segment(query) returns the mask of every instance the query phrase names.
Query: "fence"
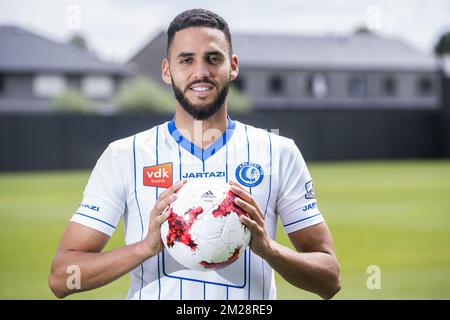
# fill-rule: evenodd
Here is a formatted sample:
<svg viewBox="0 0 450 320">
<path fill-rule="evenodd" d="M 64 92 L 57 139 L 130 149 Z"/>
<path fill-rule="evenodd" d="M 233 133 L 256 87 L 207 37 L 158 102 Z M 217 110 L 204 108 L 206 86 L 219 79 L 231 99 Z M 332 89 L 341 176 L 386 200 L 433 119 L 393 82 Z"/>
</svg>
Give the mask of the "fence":
<svg viewBox="0 0 450 320">
<path fill-rule="evenodd" d="M 309 110 L 289 111 L 268 111 L 232 116 L 235 120 L 266 129 L 278 129 L 280 134 L 294 139 L 301 150 L 306 160 L 402 159 L 409 158 L 439 158 L 450 155 L 450 144 L 445 136 L 449 131 L 449 117 L 441 110 Z M 170 119 L 170 115 L 148 114 L 120 114 L 109 116 L 69 114 L 0 114 L 0 171 L 58 169 L 91 168 L 109 142 L 152 127 Z"/>
</svg>

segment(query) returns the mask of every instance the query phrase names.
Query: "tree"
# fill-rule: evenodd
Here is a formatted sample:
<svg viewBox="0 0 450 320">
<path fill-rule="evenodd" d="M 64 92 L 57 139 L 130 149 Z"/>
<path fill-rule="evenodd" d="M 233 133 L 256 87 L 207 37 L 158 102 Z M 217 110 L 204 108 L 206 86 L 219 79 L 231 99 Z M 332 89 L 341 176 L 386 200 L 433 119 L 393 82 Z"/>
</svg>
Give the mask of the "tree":
<svg viewBox="0 0 450 320">
<path fill-rule="evenodd" d="M 85 51 L 87 51 L 89 50 L 87 41 L 83 35 L 81 34 L 77 33 L 72 35 L 69 41 L 69 45 L 70 44 L 75 47 L 76 47 Z"/>
<path fill-rule="evenodd" d="M 441 56 L 446 54 L 450 54 L 450 31 L 446 32 L 447 33 L 442 34 L 435 46 L 434 49 L 436 55 Z"/>
<path fill-rule="evenodd" d="M 372 35 L 373 33 L 368 27 L 364 26 L 359 26 L 355 29 L 354 34 L 361 35 Z"/>
</svg>

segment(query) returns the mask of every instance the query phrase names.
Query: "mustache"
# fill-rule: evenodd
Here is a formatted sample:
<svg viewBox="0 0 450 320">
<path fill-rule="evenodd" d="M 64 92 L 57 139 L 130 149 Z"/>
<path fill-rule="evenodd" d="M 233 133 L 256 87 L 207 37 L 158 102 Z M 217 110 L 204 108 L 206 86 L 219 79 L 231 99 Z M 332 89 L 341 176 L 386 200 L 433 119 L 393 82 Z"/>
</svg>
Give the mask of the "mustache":
<svg viewBox="0 0 450 320">
<path fill-rule="evenodd" d="M 199 83 L 208 83 L 214 86 L 216 86 L 216 83 L 209 79 L 205 77 L 205 78 L 195 80 L 190 83 L 186 86 L 186 90 L 190 88 L 192 86 Z"/>
</svg>

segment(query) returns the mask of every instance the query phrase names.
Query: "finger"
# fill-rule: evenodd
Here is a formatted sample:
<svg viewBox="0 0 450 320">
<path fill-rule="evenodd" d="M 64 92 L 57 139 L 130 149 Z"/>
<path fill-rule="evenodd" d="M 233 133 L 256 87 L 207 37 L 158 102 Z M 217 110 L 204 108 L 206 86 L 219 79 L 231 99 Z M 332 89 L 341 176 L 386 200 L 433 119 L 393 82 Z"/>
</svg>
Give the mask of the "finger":
<svg viewBox="0 0 450 320">
<path fill-rule="evenodd" d="M 242 199 L 256 208 L 257 208 L 258 212 L 262 212 L 257 202 L 256 201 L 247 191 L 232 185 L 230 188 L 233 193 Z"/>
<path fill-rule="evenodd" d="M 243 190 L 245 190 L 245 188 L 243 186 L 236 182 L 232 180 L 230 180 L 229 183 L 231 186 L 234 186 L 239 188 Z"/>
<path fill-rule="evenodd" d="M 235 204 L 237 205 L 252 217 L 253 217 L 255 210 L 256 210 L 252 205 L 237 197 L 234 200 Z"/>
<path fill-rule="evenodd" d="M 252 236 L 255 236 L 260 234 L 261 230 L 257 223 L 253 220 L 243 215 L 241 217 L 240 215 L 240 220 L 243 224 L 249 228 L 252 234 Z"/>
<path fill-rule="evenodd" d="M 173 193 L 165 198 L 161 199 L 158 199 L 155 205 L 155 209 L 156 209 L 158 215 L 168 206 L 177 199 L 177 195 Z"/>
<path fill-rule="evenodd" d="M 167 220 L 171 213 L 170 207 L 166 207 L 161 214 L 157 217 L 158 224 L 160 227 L 163 222 Z"/>
<path fill-rule="evenodd" d="M 248 202 L 250 202 L 252 199 L 251 195 L 245 190 L 235 185 L 231 185 L 230 188 L 230 189 L 234 194 L 238 196 L 244 200 Z"/>
<path fill-rule="evenodd" d="M 187 181 L 188 180 L 181 180 L 179 181 L 160 194 L 159 198 L 157 199 L 163 199 L 178 191 Z"/>
<path fill-rule="evenodd" d="M 178 191 L 187 181 L 188 180 L 181 180 L 179 181 L 160 194 L 158 199 L 163 199 Z"/>
<path fill-rule="evenodd" d="M 264 222 L 261 216 L 256 208 L 250 204 L 243 200 L 239 198 L 235 198 L 235 203 L 241 208 L 248 213 L 251 218 L 259 225 L 263 225 Z"/>
<path fill-rule="evenodd" d="M 259 207 L 256 201 L 248 191 L 234 185 L 230 187 L 230 188 L 233 193 L 254 206 L 259 208 Z"/>
</svg>

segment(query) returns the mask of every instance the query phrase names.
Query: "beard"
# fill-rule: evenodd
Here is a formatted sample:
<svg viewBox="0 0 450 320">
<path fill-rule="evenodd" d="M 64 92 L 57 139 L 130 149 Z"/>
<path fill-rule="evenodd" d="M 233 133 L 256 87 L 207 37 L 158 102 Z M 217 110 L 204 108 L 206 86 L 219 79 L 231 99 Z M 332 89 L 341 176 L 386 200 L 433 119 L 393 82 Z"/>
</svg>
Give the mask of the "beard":
<svg viewBox="0 0 450 320">
<path fill-rule="evenodd" d="M 172 86 L 174 94 L 176 99 L 185 111 L 189 114 L 196 120 L 204 120 L 209 118 L 218 112 L 224 104 L 228 93 L 229 85 L 229 81 L 220 89 L 218 94 L 214 100 L 210 103 L 206 105 L 201 106 L 193 104 L 187 98 L 179 87 L 177 87 L 172 78 Z M 213 84 L 211 81 L 205 78 L 206 79 L 199 80 L 189 84 L 188 88 L 194 84 L 203 82 Z"/>
</svg>

